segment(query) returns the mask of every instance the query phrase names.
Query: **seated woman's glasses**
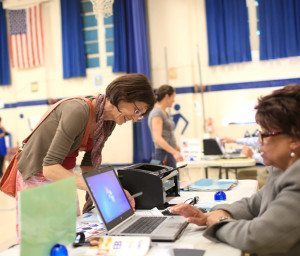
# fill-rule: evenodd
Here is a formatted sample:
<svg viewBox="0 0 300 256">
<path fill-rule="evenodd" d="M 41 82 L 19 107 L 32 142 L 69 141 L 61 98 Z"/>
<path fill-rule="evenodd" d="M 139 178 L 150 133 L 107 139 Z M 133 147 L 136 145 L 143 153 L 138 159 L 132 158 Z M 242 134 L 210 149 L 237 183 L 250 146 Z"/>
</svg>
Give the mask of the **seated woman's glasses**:
<svg viewBox="0 0 300 256">
<path fill-rule="evenodd" d="M 263 142 L 264 138 L 276 136 L 283 134 L 285 133 L 279 131 L 277 132 L 265 132 L 259 131 L 258 134 L 258 138 L 260 143 L 263 144 Z"/>
</svg>

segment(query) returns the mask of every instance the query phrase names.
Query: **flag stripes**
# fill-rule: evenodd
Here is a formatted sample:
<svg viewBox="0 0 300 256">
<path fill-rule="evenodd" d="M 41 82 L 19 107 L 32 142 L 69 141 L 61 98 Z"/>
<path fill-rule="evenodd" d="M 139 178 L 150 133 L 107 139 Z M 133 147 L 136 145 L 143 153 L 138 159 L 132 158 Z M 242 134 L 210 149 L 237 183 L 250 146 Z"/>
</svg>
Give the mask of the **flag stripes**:
<svg viewBox="0 0 300 256">
<path fill-rule="evenodd" d="M 44 61 L 44 44 L 43 37 L 42 14 L 42 10 L 41 5 L 37 5 L 26 9 L 20 10 L 13 10 L 9 11 L 9 22 L 10 26 L 9 35 L 10 52 L 12 67 L 20 69 L 32 68 L 38 66 L 43 65 Z"/>
</svg>

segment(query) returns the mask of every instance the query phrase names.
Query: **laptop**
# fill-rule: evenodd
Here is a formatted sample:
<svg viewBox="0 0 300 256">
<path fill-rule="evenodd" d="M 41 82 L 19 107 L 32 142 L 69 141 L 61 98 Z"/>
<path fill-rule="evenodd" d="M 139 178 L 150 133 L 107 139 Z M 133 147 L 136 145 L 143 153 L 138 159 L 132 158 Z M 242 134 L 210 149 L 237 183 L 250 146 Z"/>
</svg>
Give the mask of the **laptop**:
<svg viewBox="0 0 300 256">
<path fill-rule="evenodd" d="M 203 139 L 203 152 L 205 156 L 214 156 L 220 158 L 228 159 L 241 158 L 247 158 L 247 157 L 239 152 L 240 153 L 227 153 L 219 138 L 217 137 L 215 138 Z"/>
<path fill-rule="evenodd" d="M 126 196 L 114 169 L 111 167 L 105 167 L 95 171 L 87 172 L 83 174 L 84 179 L 97 210 L 107 230 L 107 235 L 118 236 L 148 236 L 154 241 L 175 241 L 188 224 L 185 218 L 181 216 L 165 216 L 157 217 L 147 216 L 145 217 L 136 215 L 129 202 Z"/>
</svg>

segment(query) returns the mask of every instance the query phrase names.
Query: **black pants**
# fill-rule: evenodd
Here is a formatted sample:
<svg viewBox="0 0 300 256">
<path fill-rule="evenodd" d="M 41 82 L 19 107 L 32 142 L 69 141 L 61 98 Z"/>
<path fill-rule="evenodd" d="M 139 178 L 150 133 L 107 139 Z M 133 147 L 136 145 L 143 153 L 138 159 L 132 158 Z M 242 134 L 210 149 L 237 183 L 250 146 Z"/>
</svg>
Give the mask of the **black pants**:
<svg viewBox="0 0 300 256">
<path fill-rule="evenodd" d="M 0 156 L 0 178 L 3 174 L 3 170 L 4 160 L 5 156 Z"/>
</svg>

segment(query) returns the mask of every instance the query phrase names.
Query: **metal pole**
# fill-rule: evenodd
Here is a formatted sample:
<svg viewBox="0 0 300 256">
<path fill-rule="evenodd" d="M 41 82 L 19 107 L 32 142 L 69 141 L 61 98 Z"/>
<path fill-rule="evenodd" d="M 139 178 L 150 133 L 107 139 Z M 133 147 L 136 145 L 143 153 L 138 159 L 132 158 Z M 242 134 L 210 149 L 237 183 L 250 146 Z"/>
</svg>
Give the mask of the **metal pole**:
<svg viewBox="0 0 300 256">
<path fill-rule="evenodd" d="M 168 58 L 167 47 L 164 47 L 164 51 L 165 63 L 166 79 L 166 83 L 169 84 L 169 80 L 168 69 Z"/>
<path fill-rule="evenodd" d="M 206 128 L 205 124 L 206 120 L 205 113 L 204 94 L 204 86 L 202 84 L 202 77 L 201 66 L 200 57 L 199 48 L 199 44 L 197 44 L 197 61 L 198 65 L 199 79 L 201 94 L 202 111 L 203 125 L 203 131 L 206 132 Z"/>
</svg>

